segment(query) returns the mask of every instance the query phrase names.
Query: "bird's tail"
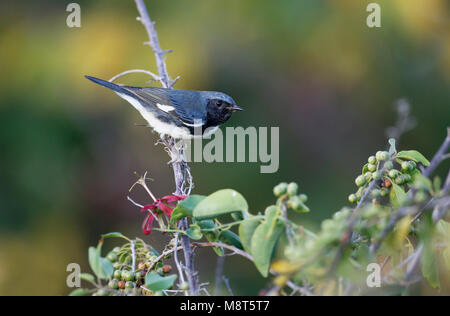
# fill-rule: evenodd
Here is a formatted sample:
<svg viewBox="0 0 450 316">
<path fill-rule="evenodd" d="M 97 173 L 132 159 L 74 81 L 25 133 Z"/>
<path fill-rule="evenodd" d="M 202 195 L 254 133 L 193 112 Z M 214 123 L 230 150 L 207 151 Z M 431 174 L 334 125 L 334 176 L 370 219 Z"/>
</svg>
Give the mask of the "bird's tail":
<svg viewBox="0 0 450 316">
<path fill-rule="evenodd" d="M 120 86 L 115 84 L 108 81 L 89 76 L 86 75 L 85 77 L 90 80 L 100 85 L 108 88 L 118 93 L 122 93 L 129 94 L 129 92 L 125 89 Z"/>
</svg>

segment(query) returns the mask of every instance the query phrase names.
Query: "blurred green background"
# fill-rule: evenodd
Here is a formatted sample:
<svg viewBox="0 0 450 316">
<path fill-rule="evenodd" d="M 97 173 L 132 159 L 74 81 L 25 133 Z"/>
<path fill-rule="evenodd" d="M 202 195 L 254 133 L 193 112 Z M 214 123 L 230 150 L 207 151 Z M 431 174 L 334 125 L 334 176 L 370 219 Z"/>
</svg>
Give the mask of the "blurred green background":
<svg viewBox="0 0 450 316">
<path fill-rule="evenodd" d="M 175 49 L 166 59 L 171 77 L 181 76 L 176 88 L 219 90 L 230 94 L 246 110 L 233 116 L 227 126 L 280 126 L 280 170 L 273 174 L 259 174 L 259 164 L 242 163 L 224 164 L 192 163 L 196 193 L 209 194 L 220 188 L 232 187 L 248 198 L 252 212 L 257 213 L 273 202 L 272 187 L 282 181 L 298 181 L 301 191 L 309 195 L 312 212 L 296 220 L 312 227 L 347 203 L 347 195 L 354 190 L 353 180 L 370 154 L 386 146 L 385 129 L 396 120 L 393 105 L 399 98 L 408 98 L 418 122 L 417 128 L 402 139 L 401 148 L 416 148 L 430 158 L 443 139 L 450 117 L 450 2 L 445 0 L 377 0 L 382 8 L 382 28 L 369 29 L 366 25 L 366 6 L 370 1 L 347 0 L 343 1 L 305 0 L 149 1 L 147 5 L 150 15 L 155 22 L 163 49 Z M 158 137 L 148 129 L 136 126 L 144 121 L 133 108 L 114 94 L 91 83 L 82 76 L 87 74 L 107 79 L 124 70 L 136 68 L 156 71 L 152 50 L 143 44 L 147 37 L 143 26 L 136 21 L 137 12 L 134 1 L 112 0 L 80 1 L 82 28 L 67 28 L 67 1 L 43 1 L 1 1 L 0 10 L 0 295 L 65 295 L 70 291 L 65 284 L 67 263 L 78 262 L 87 271 L 87 246 L 96 244 L 101 233 L 120 231 L 130 236 L 141 236 L 139 210 L 127 201 L 128 190 L 136 179 L 134 170 L 141 174 L 147 170 L 152 178 L 151 189 L 159 196 L 173 193 L 174 185 L 167 155 L 160 146 L 153 146 Z M 236 294 L 256 294 L 266 283 L 249 263 L 240 258 L 226 259 L 226 273 Z M 216 266 L 211 250 L 199 250 L 196 263 L 203 281 L 211 281 Z M 124 83 L 144 85 L 148 77 L 137 74 L 119 80 Z M 149 198 L 137 188 L 130 195 L 144 205 Z M 160 247 L 163 240 L 154 232 L 146 240 Z M 450 168 L 447 162 L 441 168 L 441 173 Z"/>
</svg>

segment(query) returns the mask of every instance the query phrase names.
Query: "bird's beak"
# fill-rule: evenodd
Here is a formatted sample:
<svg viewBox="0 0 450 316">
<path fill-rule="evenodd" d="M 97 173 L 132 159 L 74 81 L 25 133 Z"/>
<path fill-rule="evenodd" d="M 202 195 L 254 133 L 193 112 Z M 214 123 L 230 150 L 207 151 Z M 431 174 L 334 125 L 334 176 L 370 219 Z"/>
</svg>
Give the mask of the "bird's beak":
<svg viewBox="0 0 450 316">
<path fill-rule="evenodd" d="M 234 112 L 235 111 L 242 111 L 244 110 L 240 107 L 236 105 L 231 105 L 233 106 L 228 107 L 228 109 Z"/>
</svg>

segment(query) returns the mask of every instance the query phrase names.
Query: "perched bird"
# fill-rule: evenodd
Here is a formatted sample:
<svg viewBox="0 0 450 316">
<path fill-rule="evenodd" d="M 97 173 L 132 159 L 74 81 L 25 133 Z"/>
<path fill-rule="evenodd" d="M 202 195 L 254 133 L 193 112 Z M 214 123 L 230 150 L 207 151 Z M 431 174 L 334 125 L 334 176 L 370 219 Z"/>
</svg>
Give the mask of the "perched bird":
<svg viewBox="0 0 450 316">
<path fill-rule="evenodd" d="M 162 135 L 168 135 L 176 139 L 190 139 L 194 137 L 205 137 L 214 133 L 220 125 L 226 122 L 231 116 L 233 112 L 242 110 L 231 97 L 223 93 L 219 92 L 184 90 L 170 89 L 151 87 L 134 87 L 115 84 L 107 81 L 92 77 L 86 75 L 86 78 L 96 83 L 112 90 L 135 107 L 155 131 Z"/>
</svg>

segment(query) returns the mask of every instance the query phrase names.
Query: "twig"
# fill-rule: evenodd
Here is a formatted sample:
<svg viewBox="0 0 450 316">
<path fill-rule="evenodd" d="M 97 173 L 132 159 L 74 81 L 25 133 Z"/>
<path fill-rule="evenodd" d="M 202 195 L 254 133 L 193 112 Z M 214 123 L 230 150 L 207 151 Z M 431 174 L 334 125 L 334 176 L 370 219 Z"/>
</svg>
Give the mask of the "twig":
<svg viewBox="0 0 450 316">
<path fill-rule="evenodd" d="M 215 286 L 214 295 L 216 296 L 220 296 L 222 287 L 221 285 L 224 280 L 223 279 L 223 273 L 225 260 L 225 256 L 218 256 L 217 261 L 216 271 L 215 276 Z"/>
<path fill-rule="evenodd" d="M 441 162 L 442 162 L 443 158 L 448 150 L 450 146 L 450 127 L 448 127 L 447 130 L 447 135 L 443 143 L 431 161 L 429 166 L 424 170 L 423 174 L 425 177 L 429 177 L 434 171 Z"/>
<path fill-rule="evenodd" d="M 392 138 L 396 139 L 397 144 L 398 144 L 402 135 L 407 132 L 413 129 L 417 124 L 417 122 L 415 118 L 411 116 L 410 111 L 411 113 L 411 107 L 409 103 L 406 99 L 401 99 L 396 102 L 395 106 L 397 114 L 397 119 L 395 125 L 391 127 L 387 128 L 386 133 L 388 138 Z"/>
<path fill-rule="evenodd" d="M 136 259 L 135 244 L 133 240 L 130 241 L 132 256 L 132 272 L 134 273 L 136 269 Z"/>
<path fill-rule="evenodd" d="M 180 277 L 180 285 L 184 283 L 185 282 L 183 270 L 182 271 L 181 265 L 179 261 L 177 252 L 175 252 L 174 255 L 174 259 L 178 272 L 178 273 Z M 179 235 L 179 233 L 176 233 L 175 236 L 175 246 L 178 247 Z M 188 294 L 186 291 L 184 292 L 187 294 Z"/>
<path fill-rule="evenodd" d="M 234 294 L 231 287 L 229 283 L 229 280 L 224 276 L 222 276 L 222 279 L 227 288 L 227 289 L 231 296 L 234 296 Z"/>
<path fill-rule="evenodd" d="M 157 81 L 161 81 L 161 78 L 157 75 L 152 72 L 145 70 L 138 69 L 134 69 L 132 70 L 128 70 L 121 73 L 113 77 L 108 81 L 113 82 L 123 76 L 133 73 L 143 73 L 147 74 L 152 77 Z"/>
<path fill-rule="evenodd" d="M 149 41 L 148 43 L 152 48 L 155 55 L 157 68 L 159 74 L 160 80 L 164 87 L 167 88 L 170 86 L 171 82 L 164 59 L 164 55 L 171 51 L 163 51 L 160 46 L 157 33 L 153 22 L 148 15 L 146 6 L 143 0 L 135 0 L 140 16 L 138 19 L 144 26 L 146 30 L 149 37 Z"/>
<path fill-rule="evenodd" d="M 173 253 L 174 253 L 174 257 L 178 251 L 183 249 L 181 248 L 183 247 L 174 247 L 167 250 L 165 251 L 153 261 L 152 262 L 149 266 L 148 269 L 149 271 L 160 261 L 165 257 Z"/>
</svg>

